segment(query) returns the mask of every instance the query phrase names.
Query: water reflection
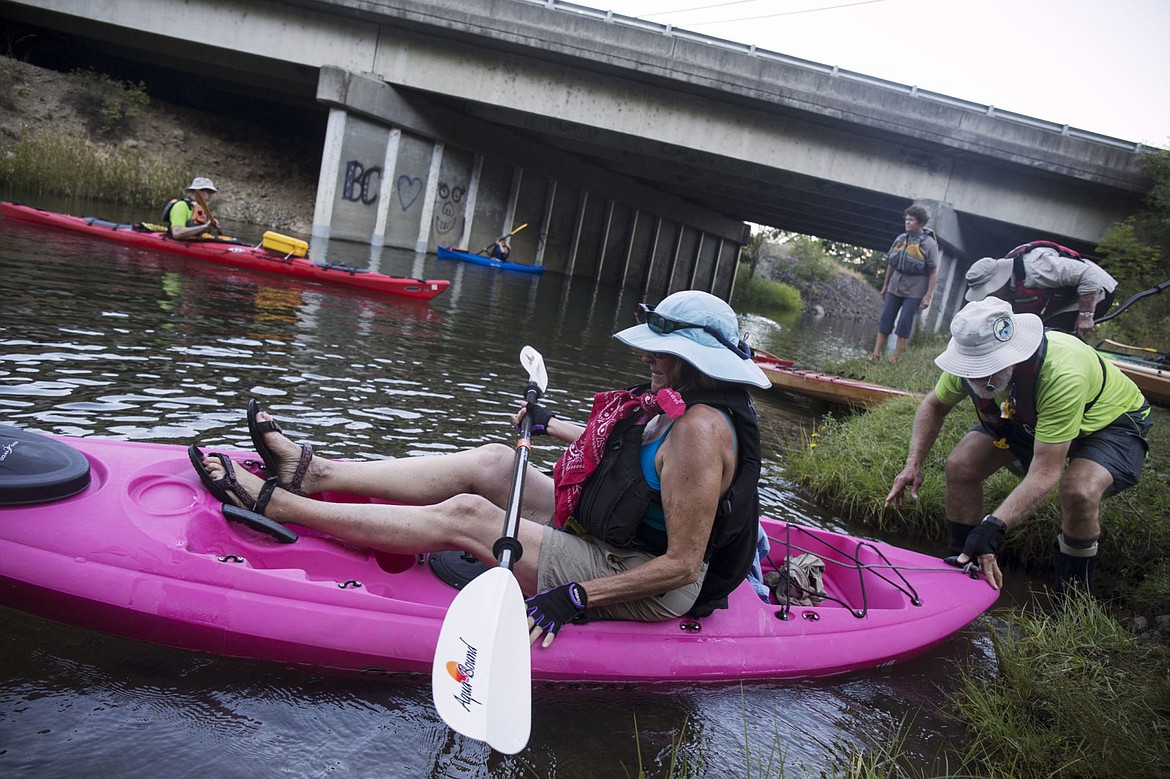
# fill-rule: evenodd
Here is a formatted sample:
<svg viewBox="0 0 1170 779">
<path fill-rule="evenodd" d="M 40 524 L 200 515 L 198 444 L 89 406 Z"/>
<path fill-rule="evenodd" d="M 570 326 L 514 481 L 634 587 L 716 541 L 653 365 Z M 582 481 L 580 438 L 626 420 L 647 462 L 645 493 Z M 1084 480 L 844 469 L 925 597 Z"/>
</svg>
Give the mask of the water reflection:
<svg viewBox="0 0 1170 779">
<path fill-rule="evenodd" d="M 526 378 L 517 361 L 521 346 L 531 344 L 543 353 L 551 380 L 547 403 L 565 418 L 584 420 L 594 391 L 643 381 L 645 367 L 610 335 L 631 323 L 637 293 L 552 274 L 513 274 L 396 250 L 332 244 L 329 261 L 378 266 L 386 274 L 452 279 L 450 290 L 427 304 L 313 285 L 0 222 L 0 413 L 4 422 L 60 434 L 246 448 L 243 410 L 247 397 L 259 397 L 295 438 L 309 441 L 326 457 L 394 457 L 450 451 L 488 441 L 511 442 L 510 420 Z M 745 738 L 756 756 L 781 748 L 788 766 L 823 766 L 828 742 L 860 739 L 872 720 L 893 722 L 922 706 L 910 743 L 927 742 L 944 728 L 932 713 L 954 658 L 986 657 L 967 635 L 914 664 L 838 680 L 735 686 L 537 689 L 531 749 L 511 759 L 454 736 L 435 716 L 426 684 L 344 679 L 133 643 L 0 609 L 0 729 L 5 733 L 3 763 L 41 777 L 74 775 L 78 765 L 113 775 L 154 775 L 164 764 L 171 775 L 516 776 L 636 775 L 640 759 L 664 772 L 682 728 L 681 755 L 710 770 L 746 773 Z M 823 408 L 760 392 L 766 454 L 762 493 L 765 510 L 775 516 L 841 529 L 841 522 L 804 498 L 784 480 L 782 443 Z M 759 346 L 804 363 L 863 353 L 872 335 L 865 324 L 771 320 L 745 315 L 742 326 Z M 550 469 L 561 449 L 539 441 L 531 461 Z M 106 209 L 100 214 L 115 219 L 135 218 Z"/>
</svg>

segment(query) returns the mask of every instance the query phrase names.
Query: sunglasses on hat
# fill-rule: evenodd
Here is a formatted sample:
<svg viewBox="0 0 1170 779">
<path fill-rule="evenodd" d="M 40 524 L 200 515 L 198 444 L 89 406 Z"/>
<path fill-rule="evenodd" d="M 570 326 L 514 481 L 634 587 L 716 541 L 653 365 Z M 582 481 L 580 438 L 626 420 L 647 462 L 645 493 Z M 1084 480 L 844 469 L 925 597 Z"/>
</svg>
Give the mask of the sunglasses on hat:
<svg viewBox="0 0 1170 779">
<path fill-rule="evenodd" d="M 661 335 L 668 335 L 682 329 L 700 329 L 714 337 L 722 345 L 744 360 L 751 360 L 751 349 L 742 339 L 735 345 L 717 329 L 709 325 L 695 324 L 669 318 L 659 313 L 655 312 L 654 307 L 643 303 L 639 303 L 635 315 L 638 323 L 647 325 L 652 331 Z"/>
</svg>

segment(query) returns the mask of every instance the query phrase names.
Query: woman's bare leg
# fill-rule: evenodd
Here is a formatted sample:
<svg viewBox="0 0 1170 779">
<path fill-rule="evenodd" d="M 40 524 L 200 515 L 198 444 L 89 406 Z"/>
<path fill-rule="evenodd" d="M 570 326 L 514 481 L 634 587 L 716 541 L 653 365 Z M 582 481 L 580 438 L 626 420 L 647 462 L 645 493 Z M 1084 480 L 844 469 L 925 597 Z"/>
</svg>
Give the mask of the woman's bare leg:
<svg viewBox="0 0 1170 779">
<path fill-rule="evenodd" d="M 458 495 L 433 505 L 414 506 L 379 504 L 335 503 L 297 496 L 282 489 L 273 492 L 264 514 L 275 521 L 303 526 L 353 544 L 392 553 L 416 554 L 433 551 L 457 550 L 470 552 L 489 565 L 494 561 L 492 547 L 504 530 L 504 511 L 479 496 L 467 494 Z M 523 591 L 529 595 L 534 592 L 543 529 L 541 525 L 522 520 L 517 534 L 525 551 L 514 569 Z M 234 469 L 237 480 L 251 496 L 258 496 L 264 480 L 237 464 Z M 204 456 L 203 466 L 213 479 L 222 478 L 225 470 L 219 458 Z"/>
<path fill-rule="evenodd" d="M 301 485 L 308 494 L 325 491 L 350 493 L 417 505 L 436 504 L 458 495 L 467 494 L 482 496 L 499 508 L 506 508 L 515 458 L 514 450 L 502 444 L 491 444 L 453 454 L 370 461 L 329 460 L 314 456 Z M 553 515 L 554 498 L 551 478 L 529 466 L 526 478 L 521 516 L 543 523 Z M 279 432 L 268 432 L 264 440 L 279 461 L 280 478 L 286 483 L 291 479 L 300 456 L 300 447 Z M 256 418 L 263 421 L 271 417 L 261 411 Z"/>
</svg>

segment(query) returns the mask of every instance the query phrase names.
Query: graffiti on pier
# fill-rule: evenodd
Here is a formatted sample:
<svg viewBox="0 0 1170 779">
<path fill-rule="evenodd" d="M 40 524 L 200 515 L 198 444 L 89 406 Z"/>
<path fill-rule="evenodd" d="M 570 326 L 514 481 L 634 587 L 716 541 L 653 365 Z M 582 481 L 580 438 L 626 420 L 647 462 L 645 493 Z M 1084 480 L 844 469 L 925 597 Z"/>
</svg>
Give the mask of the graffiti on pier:
<svg viewBox="0 0 1170 779">
<path fill-rule="evenodd" d="M 407 211 L 417 200 L 421 196 L 424 187 L 422 179 L 406 175 L 400 175 L 396 181 L 396 189 L 399 202 L 403 212 Z"/>
<path fill-rule="evenodd" d="M 342 194 L 343 199 L 350 202 L 359 202 L 367 206 L 373 205 L 378 200 L 378 189 L 381 183 L 382 167 L 375 167 L 365 168 L 358 160 L 349 160 L 346 165 L 346 172 L 345 183 Z"/>
<path fill-rule="evenodd" d="M 445 182 L 440 182 L 438 190 L 438 206 L 435 217 L 435 230 L 437 234 L 444 235 L 451 232 L 459 223 L 462 215 L 462 211 L 459 205 L 466 195 L 466 189 L 462 186 L 452 186 Z"/>
</svg>

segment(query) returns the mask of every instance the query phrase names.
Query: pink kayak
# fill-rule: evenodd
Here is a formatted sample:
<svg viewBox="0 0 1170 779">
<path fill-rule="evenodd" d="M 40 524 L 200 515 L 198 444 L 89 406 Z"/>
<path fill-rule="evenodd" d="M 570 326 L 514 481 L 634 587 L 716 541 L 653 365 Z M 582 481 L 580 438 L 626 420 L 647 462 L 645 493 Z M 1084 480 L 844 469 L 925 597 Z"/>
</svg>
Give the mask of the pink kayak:
<svg viewBox="0 0 1170 779">
<path fill-rule="evenodd" d="M 0 604 L 82 627 L 171 646 L 232 656 L 364 673 L 429 673 L 443 617 L 458 590 L 441 579 L 428 555 L 388 555 L 357 547 L 293 526 L 286 544 L 248 525 L 226 520 L 220 506 L 201 486 L 182 446 L 45 436 L 0 425 Z M 566 627 L 551 648 L 532 650 L 532 676 L 535 680 L 629 682 L 815 677 L 892 664 L 912 658 L 960 631 L 993 603 L 997 594 L 987 584 L 920 553 L 827 531 L 764 519 L 773 550 L 764 570 L 807 551 L 824 561 L 824 602 L 810 606 L 761 601 L 747 580 L 731 595 L 729 607 L 701 620 L 686 618 L 657 623 L 595 622 Z M 362 501 L 354 496 L 322 495 L 329 500 Z M 235 451 L 237 460 L 256 457 Z"/>
<path fill-rule="evenodd" d="M 0 214 L 6 219 L 84 234 L 102 239 L 183 256 L 187 258 L 278 274 L 286 277 L 354 288 L 368 292 L 416 300 L 431 300 L 447 289 L 451 282 L 445 279 L 419 279 L 389 276 L 366 269 L 337 264 L 317 263 L 305 257 L 279 253 L 263 246 L 253 246 L 233 241 L 180 241 L 169 238 L 162 232 L 141 229 L 133 224 L 111 222 L 94 218 L 73 216 L 43 210 L 16 203 L 0 201 Z"/>
</svg>

